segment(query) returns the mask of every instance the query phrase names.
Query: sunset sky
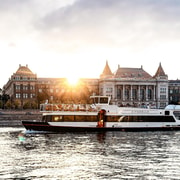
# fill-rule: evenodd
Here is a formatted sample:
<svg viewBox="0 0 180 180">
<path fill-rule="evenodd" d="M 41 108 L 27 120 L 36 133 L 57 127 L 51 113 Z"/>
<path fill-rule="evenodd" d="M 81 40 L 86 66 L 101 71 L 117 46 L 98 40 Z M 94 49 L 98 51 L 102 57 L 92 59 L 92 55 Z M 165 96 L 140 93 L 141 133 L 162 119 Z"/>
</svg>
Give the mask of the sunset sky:
<svg viewBox="0 0 180 180">
<path fill-rule="evenodd" d="M 117 70 L 118 64 L 122 67 L 133 67 L 137 68 L 143 66 L 144 70 L 153 76 L 158 68 L 160 61 L 169 79 L 180 79 L 180 1 L 178 0 L 0 0 L 0 60 L 1 64 L 0 79 L 0 88 L 6 83 L 11 76 L 18 69 L 19 64 L 24 65 L 28 64 L 28 67 L 39 77 L 70 77 L 98 78 L 102 72 L 107 59 L 112 72 Z"/>
</svg>

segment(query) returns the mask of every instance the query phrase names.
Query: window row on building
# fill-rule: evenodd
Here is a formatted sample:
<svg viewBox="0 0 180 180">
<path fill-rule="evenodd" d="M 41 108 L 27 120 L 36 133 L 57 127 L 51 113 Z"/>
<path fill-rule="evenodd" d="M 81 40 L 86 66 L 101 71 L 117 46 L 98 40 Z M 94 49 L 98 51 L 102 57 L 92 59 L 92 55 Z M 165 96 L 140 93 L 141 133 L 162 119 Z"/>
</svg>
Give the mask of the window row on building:
<svg viewBox="0 0 180 180">
<path fill-rule="evenodd" d="M 6 94 L 10 96 L 11 100 L 20 100 L 22 106 L 28 100 L 33 101 L 37 101 L 38 97 L 45 101 L 47 99 L 50 101 L 60 100 L 66 96 L 68 91 L 70 97 L 74 94 L 74 95 L 81 96 L 78 98 L 84 97 L 84 94 L 92 93 L 102 95 L 111 96 L 111 103 L 120 106 L 140 106 L 144 107 L 149 106 L 159 108 L 164 108 L 167 104 L 172 103 L 180 103 L 180 80 L 175 80 L 169 81 L 160 63 L 154 76 L 149 75 L 142 67 L 138 68 L 125 68 L 118 66 L 117 72 L 112 73 L 107 61 L 102 73 L 99 78 L 95 79 L 80 79 L 82 85 L 77 89 L 68 87 L 66 78 L 37 78 L 37 75 L 33 73 L 27 66 L 19 66 L 18 70 L 14 73 L 9 80 L 4 86 L 3 88 Z M 74 93 L 78 90 L 79 94 L 78 95 Z M 43 98 L 42 94 L 46 95 Z"/>
</svg>

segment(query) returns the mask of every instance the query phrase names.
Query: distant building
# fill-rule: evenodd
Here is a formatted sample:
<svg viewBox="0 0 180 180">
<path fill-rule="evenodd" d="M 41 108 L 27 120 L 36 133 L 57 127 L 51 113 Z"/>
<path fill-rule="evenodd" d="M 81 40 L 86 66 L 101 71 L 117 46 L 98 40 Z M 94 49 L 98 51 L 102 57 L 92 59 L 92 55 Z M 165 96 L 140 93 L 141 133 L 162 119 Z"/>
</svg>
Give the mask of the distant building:
<svg viewBox="0 0 180 180">
<path fill-rule="evenodd" d="M 36 107 L 41 103 L 43 103 L 47 101 L 50 103 L 54 103 L 63 101 L 67 100 L 72 101 L 72 97 L 69 96 L 74 94 L 75 96 L 75 91 L 76 91 L 85 98 L 85 94 L 89 95 L 89 96 L 93 94 L 93 93 L 98 94 L 99 92 L 99 80 L 97 79 L 83 79 L 83 78 L 79 80 L 79 86 L 75 87 L 71 87 L 68 83 L 66 78 L 37 78 L 37 75 L 33 73 L 32 72 L 28 67 L 28 65 L 24 66 L 19 65 L 19 66 L 18 70 L 14 73 L 13 74 L 9 80 L 3 88 L 4 92 L 9 95 L 10 99 L 9 103 L 8 101 L 9 106 L 16 108 L 29 108 Z M 81 98 L 80 96 L 79 99 Z"/>
<path fill-rule="evenodd" d="M 28 67 L 28 65 L 24 66 L 19 65 L 19 66 L 18 70 L 14 73 L 6 84 L 3 88 L 6 94 L 8 94 L 10 97 L 10 102 L 8 103 L 12 103 L 15 106 L 23 106 L 27 103 L 32 102 L 33 104 L 29 104 L 29 106 L 32 106 L 37 99 L 36 94 L 37 75 L 33 73 L 32 72 Z"/>
<path fill-rule="evenodd" d="M 111 96 L 112 99 L 112 103 L 121 106 L 137 106 L 148 107 L 148 106 L 160 108 L 164 108 L 168 103 L 168 77 L 165 73 L 160 63 L 156 73 L 153 77 L 146 72 L 143 68 L 144 67 L 138 68 L 125 68 L 118 66 L 117 72 L 113 73 L 112 73 L 110 68 L 108 64 L 108 62 L 106 62 L 106 64 L 102 73 L 100 76 L 99 83 L 100 94 L 103 95 Z"/>
<path fill-rule="evenodd" d="M 169 103 L 172 104 L 180 104 L 180 80 L 169 80 Z"/>
<path fill-rule="evenodd" d="M 38 99 L 43 99 L 44 102 L 38 102 L 40 103 L 38 104 L 43 103 L 46 101 L 53 102 L 51 101 L 56 101 L 60 100 L 58 98 L 61 92 L 63 92 L 65 87 L 65 83 L 66 79 L 64 78 L 38 78 L 37 81 L 37 97 L 41 95 L 42 96 L 44 96 Z"/>
<path fill-rule="evenodd" d="M 108 64 L 107 60 L 102 73 L 99 78 L 83 78 L 79 80 L 79 85 L 76 87 L 70 87 L 67 83 L 67 78 L 37 78 L 37 75 L 33 73 L 28 67 L 28 65 L 24 66 L 19 65 L 18 69 L 11 77 L 7 83 L 3 88 L 6 94 L 10 95 L 10 103 L 14 104 L 22 108 L 25 106 L 32 107 L 33 104 L 39 104 L 48 100 L 50 102 L 59 102 L 65 99 L 67 100 L 72 94 L 79 93 L 79 98 L 94 94 L 98 95 L 106 95 L 112 97 L 111 103 L 120 106 L 151 107 L 164 108 L 169 102 L 179 102 L 180 90 L 180 81 L 168 81 L 168 77 L 165 73 L 160 62 L 158 69 L 153 77 L 145 71 L 142 66 L 139 68 L 130 68 L 122 67 L 118 66 L 117 70 L 113 74 Z"/>
<path fill-rule="evenodd" d="M 50 102 L 59 102 L 69 99 L 70 102 L 72 99 L 73 98 L 69 96 L 71 96 L 77 92 L 79 93 L 77 94 L 85 94 L 90 95 L 94 93 L 97 94 L 99 93 L 99 80 L 97 79 L 82 79 L 84 78 L 79 79 L 78 85 L 74 86 L 69 84 L 67 79 L 65 78 L 38 78 L 37 83 L 37 96 L 45 94 L 43 95 L 45 96 L 39 99 L 42 99 L 47 100 Z M 43 102 L 38 102 L 41 103 Z"/>
</svg>

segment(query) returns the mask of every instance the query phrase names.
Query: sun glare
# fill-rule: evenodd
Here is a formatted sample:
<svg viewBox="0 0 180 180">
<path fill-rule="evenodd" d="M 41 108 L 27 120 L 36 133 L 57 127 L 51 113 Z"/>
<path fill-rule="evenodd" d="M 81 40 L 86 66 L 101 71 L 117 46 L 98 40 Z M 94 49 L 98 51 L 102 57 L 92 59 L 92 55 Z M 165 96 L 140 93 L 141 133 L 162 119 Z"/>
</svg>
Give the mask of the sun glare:
<svg viewBox="0 0 180 180">
<path fill-rule="evenodd" d="M 79 80 L 79 78 L 75 76 L 72 76 L 67 78 L 69 85 L 77 85 L 77 84 Z"/>
</svg>

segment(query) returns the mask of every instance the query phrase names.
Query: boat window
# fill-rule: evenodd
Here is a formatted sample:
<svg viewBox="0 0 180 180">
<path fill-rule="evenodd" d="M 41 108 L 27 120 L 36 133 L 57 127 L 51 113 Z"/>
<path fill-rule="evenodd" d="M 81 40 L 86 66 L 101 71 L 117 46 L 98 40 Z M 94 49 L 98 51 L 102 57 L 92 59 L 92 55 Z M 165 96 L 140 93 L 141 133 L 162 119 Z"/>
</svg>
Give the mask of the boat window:
<svg viewBox="0 0 180 180">
<path fill-rule="evenodd" d="M 94 101 L 97 105 L 99 98 L 97 97 L 95 97 L 94 100 Z"/>
<path fill-rule="evenodd" d="M 129 118 L 129 122 L 175 122 L 174 118 L 171 116 L 130 116 Z"/>
<path fill-rule="evenodd" d="M 83 115 L 79 115 L 81 116 L 75 116 L 75 121 L 85 121 L 89 122 L 87 121 L 96 122 L 97 120 L 97 116 L 91 116 L 87 115 L 89 116 Z"/>
<path fill-rule="evenodd" d="M 97 122 L 97 116 L 83 115 L 76 116 L 72 115 L 62 115 L 64 116 L 60 115 L 55 115 L 51 116 L 47 115 L 49 116 L 43 116 L 43 121 L 47 121 L 51 122 L 51 121 L 55 122 L 59 122 L 66 121 L 66 122 L 71 121 L 69 122 L 73 121 L 77 121 L 78 123 L 78 121 L 83 122 L 83 121 L 92 122 Z"/>
<path fill-rule="evenodd" d="M 108 102 L 108 98 L 106 97 L 101 97 L 100 99 L 100 103 L 103 104 L 107 104 Z"/>
<path fill-rule="evenodd" d="M 107 122 L 115 122 L 120 121 L 121 116 L 107 116 Z"/>
<path fill-rule="evenodd" d="M 174 111 L 173 113 L 175 117 L 179 120 L 180 120 L 180 111 Z"/>
<path fill-rule="evenodd" d="M 122 116 L 119 121 L 122 122 L 175 122 L 175 121 L 173 117 L 174 116 Z"/>
<path fill-rule="evenodd" d="M 64 116 L 64 121 L 74 121 L 74 115 L 64 115 L 63 118 Z"/>
<path fill-rule="evenodd" d="M 169 111 L 165 111 L 165 115 L 169 115 L 171 113 Z"/>
<path fill-rule="evenodd" d="M 63 117 L 59 115 L 53 115 L 52 120 L 52 121 L 56 122 L 64 120 L 63 119 Z"/>
<path fill-rule="evenodd" d="M 46 122 L 46 116 L 43 116 L 42 119 L 43 122 Z"/>
<path fill-rule="evenodd" d="M 42 120 L 45 122 L 49 122 L 47 121 L 51 122 L 52 120 L 52 116 L 50 115 L 44 115 L 42 118 Z"/>
</svg>

